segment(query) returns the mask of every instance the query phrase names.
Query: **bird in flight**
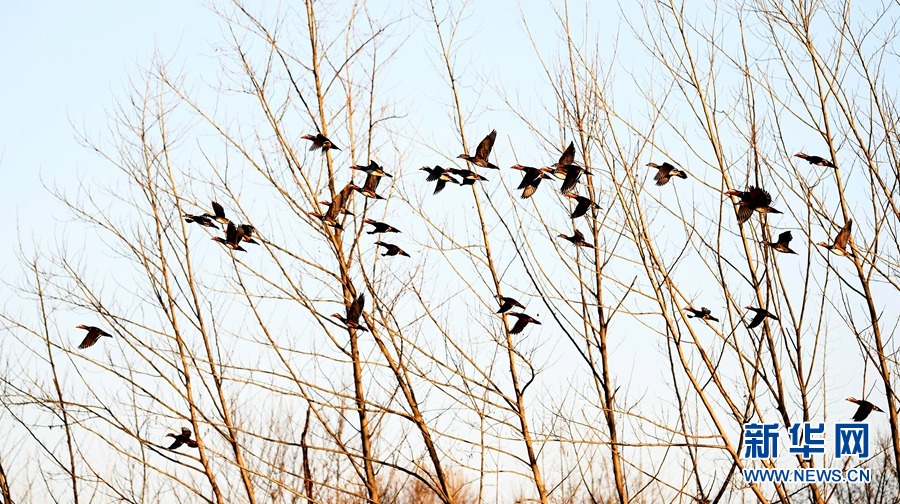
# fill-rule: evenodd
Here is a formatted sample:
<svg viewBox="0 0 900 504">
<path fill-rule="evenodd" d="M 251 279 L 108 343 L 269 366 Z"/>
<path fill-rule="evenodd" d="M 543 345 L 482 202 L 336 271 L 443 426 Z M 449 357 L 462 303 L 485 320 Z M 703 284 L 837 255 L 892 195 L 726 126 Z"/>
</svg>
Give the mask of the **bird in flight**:
<svg viewBox="0 0 900 504">
<path fill-rule="evenodd" d="M 173 437 L 174 439 L 173 443 L 167 448 L 170 450 L 175 450 L 185 444 L 192 448 L 198 448 L 198 442 L 191 438 L 192 432 L 189 428 L 183 427 L 180 434 L 168 433 L 166 437 Z"/>
<path fill-rule="evenodd" d="M 575 219 L 586 214 L 587 211 L 592 208 L 598 208 L 600 207 L 589 198 L 572 193 L 566 193 L 565 196 L 576 201 L 576 205 L 570 216 L 571 219 Z"/>
<path fill-rule="evenodd" d="M 853 422 L 862 422 L 867 418 L 872 411 L 883 412 L 880 408 L 871 403 L 871 402 L 850 397 L 845 400 L 852 402 L 858 405 L 858 407 L 852 418 Z"/>
<path fill-rule="evenodd" d="M 523 173 L 523 178 L 517 189 L 522 189 L 521 199 L 526 199 L 531 197 L 536 191 L 539 185 L 543 179 L 548 178 L 548 172 L 544 169 L 524 166 L 517 164 L 510 168 L 524 172 Z"/>
<path fill-rule="evenodd" d="M 767 318 L 771 318 L 777 321 L 779 318 L 775 315 L 762 308 L 753 307 L 749 306 L 745 306 L 745 309 L 753 311 L 755 314 L 748 326 L 749 329 L 752 329 L 758 326 Z"/>
<path fill-rule="evenodd" d="M 210 239 L 220 243 L 232 250 L 246 252 L 246 250 L 239 245 L 244 239 L 244 235 L 242 231 L 231 222 L 229 222 L 226 229 L 226 234 L 225 238 L 219 237 L 214 237 Z"/>
<path fill-rule="evenodd" d="M 760 188 L 754 186 L 750 186 L 747 191 L 728 190 L 724 194 L 740 198 L 738 205 L 737 215 L 738 223 L 742 224 L 750 218 L 754 211 L 764 214 L 770 213 L 777 214 L 783 213 L 770 206 L 772 199 L 768 192 Z"/>
<path fill-rule="evenodd" d="M 501 314 L 510 310 L 515 307 L 523 309 L 526 307 L 513 298 L 499 295 L 496 296 L 496 299 L 501 303 L 500 309 L 495 313 Z"/>
<path fill-rule="evenodd" d="M 594 248 L 594 245 L 584 239 L 584 236 L 579 230 L 575 229 L 572 236 L 568 236 L 563 234 L 559 234 L 558 237 L 562 238 L 572 243 L 577 246 L 592 248 Z"/>
<path fill-rule="evenodd" d="M 467 154 L 461 154 L 457 157 L 477 166 L 486 168 L 499 169 L 499 167 L 489 162 L 488 159 L 494 144 L 497 134 L 496 130 L 492 130 L 479 144 L 477 147 L 475 156 L 471 156 Z"/>
<path fill-rule="evenodd" d="M 308 150 L 312 151 L 321 149 L 323 153 L 324 153 L 331 149 L 340 151 L 341 149 L 336 146 L 326 137 L 320 133 L 315 134 L 317 135 L 304 135 L 300 138 L 307 140 L 311 140 L 312 144 Z"/>
<path fill-rule="evenodd" d="M 368 330 L 365 326 L 359 323 L 365 304 L 365 294 L 361 293 L 350 305 L 347 309 L 347 315 L 344 317 L 337 313 L 331 315 L 333 317 L 339 320 L 349 328 L 356 330 L 367 332 Z"/>
<path fill-rule="evenodd" d="M 663 186 L 673 177 L 679 177 L 683 179 L 688 179 L 686 172 L 678 169 L 667 161 L 660 165 L 652 162 L 647 164 L 647 166 L 658 170 L 656 175 L 654 177 L 657 186 Z"/>
<path fill-rule="evenodd" d="M 518 334 L 522 332 L 529 324 L 541 325 L 541 322 L 526 314 L 519 312 L 509 312 L 508 315 L 518 318 L 510 331 L 510 334 Z"/>
<path fill-rule="evenodd" d="M 802 152 L 797 152 L 794 156 L 805 160 L 811 164 L 826 167 L 837 168 L 835 164 L 831 161 L 819 156 L 813 155 L 808 155 Z"/>
<path fill-rule="evenodd" d="M 688 312 L 687 317 L 690 318 L 700 318 L 703 320 L 707 320 L 717 322 L 719 322 L 719 320 L 711 314 L 711 310 L 706 307 L 702 307 L 698 310 L 691 307 L 685 307 L 684 310 Z"/>
<path fill-rule="evenodd" d="M 769 246 L 773 249 L 779 252 L 790 254 L 797 254 L 789 246 L 789 244 L 792 240 L 792 236 L 791 231 L 785 231 L 780 233 L 776 242 L 762 242 Z"/>
<path fill-rule="evenodd" d="M 817 245 L 825 248 L 836 255 L 853 257 L 852 249 L 848 248 L 850 240 L 852 227 L 852 220 L 848 220 L 835 238 L 833 244 L 829 244 L 825 242 L 819 242 Z"/>
<path fill-rule="evenodd" d="M 99 341 L 101 337 L 112 337 L 112 335 L 97 327 L 82 324 L 77 326 L 78 329 L 82 329 L 88 332 L 78 347 L 80 349 L 85 349 L 94 345 Z"/>
<path fill-rule="evenodd" d="M 408 257 L 411 256 L 396 245 L 380 241 L 376 241 L 375 244 L 384 247 L 385 249 L 384 253 L 380 256 L 393 256 L 400 255 Z"/>
</svg>

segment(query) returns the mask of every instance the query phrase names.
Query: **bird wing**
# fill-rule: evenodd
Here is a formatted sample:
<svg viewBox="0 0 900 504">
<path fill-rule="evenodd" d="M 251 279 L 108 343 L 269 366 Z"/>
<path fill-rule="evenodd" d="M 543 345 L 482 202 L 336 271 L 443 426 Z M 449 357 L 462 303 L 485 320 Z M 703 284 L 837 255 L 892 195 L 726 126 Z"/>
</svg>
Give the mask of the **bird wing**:
<svg viewBox="0 0 900 504">
<path fill-rule="evenodd" d="M 753 208 L 761 208 L 769 206 L 771 204 L 772 198 L 768 192 L 758 187 L 751 186 L 748 191 L 749 195 L 747 199 Z"/>
<path fill-rule="evenodd" d="M 212 201 L 212 206 L 214 214 L 215 217 L 220 218 L 225 218 L 225 214 L 224 209 L 220 204 L 215 201 Z"/>
<path fill-rule="evenodd" d="M 849 241 L 852 229 L 852 220 L 848 220 L 847 222 L 838 234 L 835 239 L 834 246 L 845 250 Z"/>
<path fill-rule="evenodd" d="M 371 174 L 370 173 L 367 177 L 364 185 L 364 189 L 374 193 L 380 181 L 381 177 Z"/>
<path fill-rule="evenodd" d="M 783 245 L 788 245 L 792 239 L 792 236 L 791 231 L 787 231 L 780 233 L 778 239 L 778 243 L 785 244 Z"/>
<path fill-rule="evenodd" d="M 528 324 L 528 320 L 523 317 L 518 317 L 516 322 L 513 327 L 510 331 L 510 334 L 517 334 L 521 333 Z"/>
<path fill-rule="evenodd" d="M 361 293 L 357 298 L 350 306 L 347 313 L 347 320 L 356 323 L 358 322 L 363 310 L 365 303 L 365 294 Z"/>
<path fill-rule="evenodd" d="M 178 448 L 184 444 L 182 440 L 178 437 L 174 435 L 174 440 L 172 444 L 167 448 L 170 450 L 174 450 Z"/>
<path fill-rule="evenodd" d="M 574 229 L 573 237 L 572 237 L 574 241 L 584 241 L 584 236 L 581 231 L 576 229 L 575 231 Z"/>
<path fill-rule="evenodd" d="M 748 326 L 749 329 L 753 329 L 762 323 L 762 322 L 766 317 L 766 312 L 763 310 L 755 310 L 755 315 Z"/>
<path fill-rule="evenodd" d="M 852 419 L 855 422 L 861 422 L 865 420 L 871 411 L 871 408 L 867 408 L 866 405 L 861 400 L 859 405 Z"/>
<path fill-rule="evenodd" d="M 427 170 L 428 176 L 425 180 L 431 182 L 438 180 L 444 170 L 440 166 L 436 166 L 432 169 Z"/>
<path fill-rule="evenodd" d="M 238 231 L 233 223 L 229 222 L 229 223 L 226 229 L 226 242 L 237 244 L 240 241 L 238 235 Z"/>
<path fill-rule="evenodd" d="M 664 165 L 659 167 L 657 173 L 654 178 L 656 181 L 656 185 L 659 186 L 665 185 L 670 179 L 670 172 L 669 168 L 666 168 L 664 163 Z"/>
<path fill-rule="evenodd" d="M 573 219 L 583 216 L 587 211 L 590 207 L 591 201 L 586 198 L 579 198 L 578 203 L 575 208 L 570 217 Z"/>
<path fill-rule="evenodd" d="M 190 438 L 192 434 L 192 430 L 186 427 L 183 427 L 181 431 L 181 436 L 185 438 Z"/>
<path fill-rule="evenodd" d="M 102 331 L 100 329 L 91 327 L 88 331 L 84 339 L 79 345 L 78 349 L 84 349 L 88 348 L 92 346 L 100 339 Z"/>
<path fill-rule="evenodd" d="M 496 130 L 492 130 L 479 144 L 476 150 L 476 157 L 486 161 L 491 151 L 496 138 L 497 133 Z"/>
<path fill-rule="evenodd" d="M 581 172 L 581 168 L 574 165 L 569 165 L 564 181 L 559 192 L 563 193 L 571 192 L 574 188 L 577 182 L 580 177 Z"/>
<path fill-rule="evenodd" d="M 562 154 L 558 162 L 559 165 L 568 165 L 574 163 L 575 151 L 574 142 L 571 142 Z"/>
<path fill-rule="evenodd" d="M 737 219 L 739 224 L 742 224 L 749 220 L 752 215 L 753 209 L 742 201 L 739 205 L 737 211 Z"/>
<path fill-rule="evenodd" d="M 447 181 L 443 179 L 438 179 L 433 194 L 437 194 L 443 190 L 446 187 Z"/>
</svg>

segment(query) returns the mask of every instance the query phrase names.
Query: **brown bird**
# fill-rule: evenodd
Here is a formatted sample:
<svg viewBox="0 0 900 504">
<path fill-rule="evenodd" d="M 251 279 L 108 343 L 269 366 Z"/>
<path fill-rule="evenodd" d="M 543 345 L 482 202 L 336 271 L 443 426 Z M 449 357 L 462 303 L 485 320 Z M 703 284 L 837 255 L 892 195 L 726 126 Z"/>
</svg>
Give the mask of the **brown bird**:
<svg viewBox="0 0 900 504">
<path fill-rule="evenodd" d="M 797 254 L 789 246 L 789 244 L 792 240 L 792 236 L 791 231 L 785 231 L 780 233 L 776 242 L 762 242 L 775 250 L 779 252 L 790 254 Z"/>
<path fill-rule="evenodd" d="M 590 248 L 594 248 L 594 245 L 584 240 L 584 236 L 579 230 L 575 229 L 572 236 L 568 236 L 563 234 L 559 234 L 558 237 L 562 238 L 572 243 L 577 246 L 587 247 Z"/>
<path fill-rule="evenodd" d="M 762 308 L 758 308 L 749 306 L 744 306 L 745 309 L 753 311 L 755 314 L 748 326 L 749 329 L 752 329 L 760 325 L 767 317 L 776 320 L 776 321 L 780 319 L 775 315 Z"/>
<path fill-rule="evenodd" d="M 393 244 L 388 243 L 380 241 L 376 241 L 375 244 L 384 247 L 386 251 L 381 256 L 393 256 L 400 255 L 410 257 L 409 254 L 404 251 L 399 247 Z"/>
<path fill-rule="evenodd" d="M 367 198 L 379 199 L 385 199 L 383 196 L 379 195 L 375 192 L 378 185 L 382 177 L 377 175 L 368 174 L 363 187 L 361 188 L 355 185 L 351 185 L 352 188 Z"/>
<path fill-rule="evenodd" d="M 173 437 L 174 439 L 172 445 L 167 449 L 171 450 L 175 450 L 185 444 L 192 448 L 198 448 L 198 442 L 191 438 L 192 432 L 189 428 L 183 427 L 180 434 L 168 433 L 166 437 Z"/>
<path fill-rule="evenodd" d="M 212 201 L 213 214 L 204 214 L 205 217 L 210 218 L 221 224 L 226 225 L 230 223 L 230 221 L 225 215 L 224 208 L 218 202 Z"/>
<path fill-rule="evenodd" d="M 815 165 L 834 168 L 837 168 L 835 164 L 831 161 L 819 156 L 813 155 L 808 155 L 801 152 L 797 152 L 794 156 L 805 160 L 809 162 L 810 164 Z"/>
<path fill-rule="evenodd" d="M 373 220 L 368 218 L 363 220 L 363 224 L 369 224 L 373 226 L 373 229 L 366 234 L 389 233 L 400 233 L 401 231 L 386 223 Z"/>
<path fill-rule="evenodd" d="M 312 141 L 312 144 L 309 149 L 311 151 L 321 149 L 323 153 L 331 149 L 340 151 L 341 149 L 336 146 L 326 137 L 320 133 L 315 134 L 317 135 L 304 135 L 300 138 Z"/>
<path fill-rule="evenodd" d="M 448 171 L 453 174 L 461 177 L 461 185 L 472 185 L 479 180 L 484 181 L 488 181 L 488 179 L 479 175 L 473 171 L 465 169 L 450 168 Z"/>
<path fill-rule="evenodd" d="M 255 241 L 252 236 L 256 233 L 256 229 L 254 226 L 247 224 L 241 224 L 237 226 L 239 234 L 241 235 L 243 242 L 251 244 L 259 245 L 259 242 Z"/>
<path fill-rule="evenodd" d="M 523 171 L 523 178 L 517 189 L 523 190 L 521 197 L 521 199 L 526 199 L 531 197 L 536 191 L 539 185 L 543 179 L 548 178 L 548 174 L 544 169 L 529 167 L 517 164 L 512 166 L 512 169 Z"/>
<path fill-rule="evenodd" d="M 533 324 L 542 325 L 539 321 L 526 314 L 518 312 L 509 312 L 508 315 L 518 318 L 516 322 L 510 331 L 510 334 L 519 334 L 526 328 L 528 324 L 533 323 Z"/>
<path fill-rule="evenodd" d="M 701 307 L 701 309 L 697 310 L 691 307 L 685 307 L 684 310 L 688 312 L 687 317 L 690 318 L 700 318 L 703 320 L 707 320 L 716 322 L 720 322 L 717 318 L 711 315 L 711 310 L 705 307 Z"/>
<path fill-rule="evenodd" d="M 338 217 L 343 211 L 345 206 L 349 204 L 355 186 L 352 184 L 347 184 L 340 192 L 336 193 L 333 201 L 329 204 L 328 209 L 325 214 L 314 212 L 308 212 L 308 215 L 317 218 L 327 225 L 335 228 L 341 230 L 343 229 L 342 225 L 337 221 Z"/>
<path fill-rule="evenodd" d="M 647 166 L 658 170 L 658 171 L 654 178 L 657 186 L 665 185 L 673 177 L 679 177 L 683 179 L 688 179 L 686 172 L 678 169 L 670 163 L 665 162 L 661 165 L 652 162 L 647 164 Z"/>
<path fill-rule="evenodd" d="M 592 175 L 588 170 L 574 163 L 575 149 L 574 142 L 570 142 L 569 145 L 560 157 L 558 162 L 552 165 L 552 174 L 557 178 L 564 181 L 559 191 L 564 194 L 572 191 L 583 173 L 587 176 Z"/>
<path fill-rule="evenodd" d="M 77 326 L 78 329 L 82 329 L 88 332 L 78 347 L 80 349 L 85 349 L 91 347 L 99 341 L 101 337 L 112 337 L 112 335 L 97 327 L 82 324 Z"/>
<path fill-rule="evenodd" d="M 442 191 L 448 182 L 450 183 L 459 184 L 459 181 L 449 175 L 447 170 L 439 166 L 435 166 L 434 168 L 424 167 L 420 168 L 420 171 L 426 171 L 429 175 L 426 180 L 430 182 L 436 181 L 437 183 L 433 194 L 437 194 Z"/>
<path fill-rule="evenodd" d="M 777 214 L 783 213 L 770 206 L 772 199 L 768 192 L 760 188 L 754 186 L 750 186 L 747 191 L 728 190 L 724 194 L 731 196 L 738 196 L 740 199 L 737 215 L 738 224 L 742 224 L 748 220 L 754 211 L 764 214 L 770 213 Z"/>
<path fill-rule="evenodd" d="M 496 313 L 500 314 L 506 312 L 515 307 L 518 307 L 525 310 L 525 306 L 520 303 L 516 300 L 510 297 L 502 296 L 498 295 L 494 297 L 501 303 L 500 309 Z"/>
<path fill-rule="evenodd" d="M 497 134 L 496 130 L 492 130 L 479 144 L 477 147 L 475 156 L 471 156 L 467 154 L 462 154 L 458 156 L 459 159 L 463 159 L 468 162 L 480 167 L 499 169 L 499 167 L 489 162 L 487 158 L 490 154 L 496 138 Z"/>
<path fill-rule="evenodd" d="M 226 229 L 226 238 L 216 237 L 211 238 L 212 241 L 216 241 L 233 250 L 246 252 L 246 250 L 241 247 L 240 244 L 243 239 L 243 232 L 231 222 L 229 222 Z"/>
<path fill-rule="evenodd" d="M 347 309 L 347 316 L 343 317 L 337 313 L 331 315 L 333 317 L 339 320 L 349 328 L 361 331 L 367 332 L 368 330 L 365 326 L 360 324 L 359 321 L 365 305 L 365 294 L 362 293 L 353 301 Z"/>
<path fill-rule="evenodd" d="M 836 255 L 853 257 L 852 248 L 849 247 L 852 227 L 852 219 L 847 221 L 842 229 L 836 236 L 833 244 L 829 244 L 825 242 L 819 242 L 817 245 L 825 248 Z"/>
<path fill-rule="evenodd" d="M 369 175 L 373 175 L 379 177 L 385 176 L 392 178 L 392 175 L 384 171 L 382 167 L 376 162 L 373 160 L 367 165 L 358 165 L 350 166 L 350 169 L 355 170 L 362 171 Z"/>
<path fill-rule="evenodd" d="M 218 229 L 218 225 L 214 222 L 212 218 L 206 214 L 200 215 L 194 215 L 187 213 L 183 214 L 185 222 L 190 223 L 196 223 L 202 226 L 211 228 Z"/>
<path fill-rule="evenodd" d="M 588 198 L 572 193 L 566 193 L 565 196 L 576 201 L 576 205 L 570 216 L 571 219 L 575 219 L 586 214 L 587 211 L 592 208 L 600 208 L 598 205 Z"/>
<path fill-rule="evenodd" d="M 855 403 L 859 406 L 851 419 L 855 422 L 862 422 L 867 418 L 872 411 L 882 412 L 884 411 L 870 402 L 850 397 L 845 400 Z"/>
<path fill-rule="evenodd" d="M 342 215 L 348 215 L 352 216 L 356 214 L 343 207 L 340 211 L 341 216 Z M 327 206 L 331 206 L 331 201 L 323 200 L 319 200 L 319 204 Z"/>
</svg>

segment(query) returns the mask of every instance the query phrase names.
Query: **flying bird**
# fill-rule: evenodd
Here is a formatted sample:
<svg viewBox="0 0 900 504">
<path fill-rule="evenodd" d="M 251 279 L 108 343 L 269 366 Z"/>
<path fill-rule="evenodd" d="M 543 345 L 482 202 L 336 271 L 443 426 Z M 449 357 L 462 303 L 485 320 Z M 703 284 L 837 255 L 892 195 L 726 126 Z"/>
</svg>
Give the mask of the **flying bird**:
<svg viewBox="0 0 900 504">
<path fill-rule="evenodd" d="M 243 240 L 243 232 L 231 222 L 229 222 L 226 229 L 226 238 L 218 237 L 213 237 L 211 240 L 218 242 L 233 250 L 247 252 L 239 245 Z"/>
<path fill-rule="evenodd" d="M 304 135 L 300 138 L 307 140 L 311 140 L 312 144 L 308 150 L 312 151 L 321 149 L 323 153 L 324 153 L 331 149 L 340 151 L 341 149 L 336 146 L 326 137 L 320 133 L 315 134 L 317 135 Z"/>
<path fill-rule="evenodd" d="M 779 252 L 790 254 L 797 254 L 789 246 L 789 244 L 792 240 L 792 236 L 791 231 L 785 231 L 780 233 L 776 242 L 762 242 L 775 250 Z"/>
<path fill-rule="evenodd" d="M 775 315 L 762 308 L 753 307 L 749 306 L 744 306 L 745 309 L 753 311 L 755 314 L 748 326 L 749 329 L 752 329 L 760 325 L 767 317 L 776 320 L 776 321 L 780 319 Z"/>
<path fill-rule="evenodd" d="M 369 175 L 373 175 L 377 177 L 382 177 L 384 176 L 392 178 L 393 176 L 385 171 L 378 163 L 373 160 L 367 165 L 356 165 L 350 166 L 350 169 L 355 170 L 361 171 Z"/>
<path fill-rule="evenodd" d="M 518 334 L 522 332 L 529 324 L 533 324 L 542 325 L 539 321 L 528 315 L 520 312 L 509 312 L 508 315 L 518 318 L 516 322 L 510 331 L 510 334 Z"/>
<path fill-rule="evenodd" d="M 477 147 L 475 156 L 471 156 L 467 154 L 461 154 L 457 157 L 466 161 L 480 167 L 499 169 L 499 167 L 489 162 L 488 159 L 495 141 L 497 134 L 496 130 L 492 130 L 479 144 Z"/>
<path fill-rule="evenodd" d="M 826 167 L 837 168 L 835 164 L 831 161 L 819 156 L 813 155 L 808 155 L 801 152 L 797 152 L 794 156 L 805 160 L 811 164 Z"/>
<path fill-rule="evenodd" d="M 584 236 L 579 230 L 575 229 L 572 236 L 568 236 L 563 234 L 559 234 L 558 237 L 562 238 L 572 243 L 577 246 L 592 248 L 594 248 L 594 245 L 584 239 Z"/>
<path fill-rule="evenodd" d="M 559 193 L 564 194 L 572 191 L 579 180 L 582 173 L 589 177 L 591 174 L 588 170 L 574 163 L 575 149 L 574 142 L 571 142 L 562 154 L 558 161 L 551 166 L 552 173 L 556 178 L 564 180 Z"/>
<path fill-rule="evenodd" d="M 379 195 L 375 192 L 378 185 L 382 177 L 383 176 L 376 175 L 369 173 L 364 184 L 361 188 L 355 185 L 351 185 L 352 189 L 355 190 L 367 198 L 380 199 L 385 199 L 383 196 Z"/>
<path fill-rule="evenodd" d="M 536 191 L 542 180 L 548 177 L 548 172 L 544 169 L 524 166 L 516 164 L 510 168 L 524 172 L 523 173 L 523 178 L 517 189 L 523 190 L 521 197 L 521 199 L 526 199 L 531 197 Z"/>
<path fill-rule="evenodd" d="M 360 324 L 359 321 L 365 305 L 365 294 L 362 293 L 354 300 L 347 309 L 347 316 L 343 317 L 337 313 L 331 315 L 333 317 L 339 320 L 349 328 L 356 330 L 367 332 L 368 330 L 365 326 Z"/>
<path fill-rule="evenodd" d="M 495 313 L 500 314 L 508 311 L 515 307 L 525 309 L 525 306 L 520 303 L 516 300 L 510 297 L 503 296 L 497 295 L 496 298 L 501 304 L 499 310 Z"/>
<path fill-rule="evenodd" d="M 450 168 L 448 172 L 461 177 L 461 185 L 473 185 L 477 181 L 488 181 L 488 179 L 479 175 L 473 171 L 465 169 Z"/>
<path fill-rule="evenodd" d="M 724 194 L 731 196 L 736 196 L 741 199 L 738 204 L 737 217 L 738 223 L 742 224 L 748 220 L 754 211 L 764 214 L 770 213 L 777 214 L 783 213 L 770 206 L 772 199 L 768 192 L 760 188 L 754 186 L 750 186 L 747 191 L 728 190 Z"/>
<path fill-rule="evenodd" d="M 853 422 L 862 422 L 867 418 L 872 411 L 883 412 L 880 408 L 871 403 L 871 402 L 850 397 L 845 400 L 852 402 L 858 405 L 858 407 L 852 418 Z"/>
<path fill-rule="evenodd" d="M 259 245 L 259 242 L 255 241 L 252 236 L 256 233 L 256 228 L 249 224 L 241 224 L 237 226 L 238 232 L 241 235 L 242 241 L 250 244 Z"/>
<path fill-rule="evenodd" d="M 825 248 L 836 255 L 853 257 L 852 249 L 848 247 L 850 240 L 852 228 L 852 219 L 847 221 L 835 238 L 833 244 L 829 244 L 825 242 L 819 242 L 817 245 Z"/>
<path fill-rule="evenodd" d="M 200 215 L 196 215 L 185 213 L 183 215 L 185 222 L 190 223 L 196 223 L 202 226 L 211 228 L 218 229 L 218 226 L 210 216 L 206 214 Z"/>
<path fill-rule="evenodd" d="M 599 208 L 599 206 L 589 198 L 572 193 L 566 193 L 565 196 L 576 201 L 576 205 L 570 216 L 571 219 L 575 219 L 586 214 L 587 211 L 592 208 Z"/>
<path fill-rule="evenodd" d="M 215 201 L 212 201 L 213 214 L 204 214 L 205 217 L 210 218 L 221 224 L 226 225 L 230 223 L 230 221 L 225 215 L 224 208 L 220 204 Z"/>
<path fill-rule="evenodd" d="M 373 229 L 366 234 L 389 233 L 400 233 L 400 230 L 386 223 L 373 220 L 368 218 L 363 220 L 363 224 L 368 224 L 373 226 Z"/>
<path fill-rule="evenodd" d="M 665 162 L 661 165 L 652 162 L 647 164 L 647 166 L 658 170 L 656 175 L 654 177 L 657 186 L 663 186 L 673 177 L 679 177 L 683 179 L 688 179 L 686 172 L 678 169 L 670 163 Z"/>
<path fill-rule="evenodd" d="M 699 318 L 710 321 L 719 322 L 717 318 L 711 315 L 711 310 L 706 307 L 701 307 L 701 309 L 697 310 L 689 306 L 683 309 L 688 312 L 687 317 L 690 318 Z"/>
<path fill-rule="evenodd" d="M 342 225 L 337 221 L 339 215 L 344 212 L 344 208 L 350 201 L 355 186 L 352 184 L 347 184 L 340 192 L 336 193 L 332 202 L 328 205 L 328 209 L 324 215 L 318 212 L 308 212 L 308 215 L 317 218 L 327 225 L 335 228 L 341 230 L 343 229 Z"/>
<path fill-rule="evenodd" d="M 448 182 L 450 183 L 459 184 L 460 182 L 450 175 L 449 175 L 447 170 L 439 166 L 435 166 L 434 168 L 424 167 L 420 168 L 420 171 L 426 171 L 429 175 L 426 180 L 430 182 L 437 181 L 433 194 L 437 194 L 442 191 Z"/>
<path fill-rule="evenodd" d="M 198 448 L 198 442 L 191 438 L 192 432 L 189 428 L 183 427 L 180 434 L 168 433 L 166 437 L 173 437 L 174 439 L 173 443 L 167 448 L 170 450 L 175 450 L 185 444 L 192 448 Z"/>
<path fill-rule="evenodd" d="M 381 246 L 385 248 L 385 250 L 382 256 L 393 256 L 400 255 L 410 257 L 409 254 L 404 251 L 396 245 L 380 241 L 376 241 L 375 245 Z"/>
<path fill-rule="evenodd" d="M 82 329 L 88 332 L 78 347 L 80 349 L 85 349 L 94 345 L 99 341 L 101 337 L 112 337 L 112 335 L 97 327 L 82 324 L 77 326 L 78 329 Z"/>
</svg>

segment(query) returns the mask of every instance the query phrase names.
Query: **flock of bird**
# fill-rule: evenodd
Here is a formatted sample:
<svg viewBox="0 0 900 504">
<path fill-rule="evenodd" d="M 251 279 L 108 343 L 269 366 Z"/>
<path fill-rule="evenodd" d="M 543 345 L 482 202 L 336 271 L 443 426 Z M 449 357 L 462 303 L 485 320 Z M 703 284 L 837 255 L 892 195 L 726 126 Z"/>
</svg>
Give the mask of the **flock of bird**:
<svg viewBox="0 0 900 504">
<path fill-rule="evenodd" d="M 593 176 L 587 167 L 575 162 L 575 143 L 571 141 L 558 160 L 549 166 L 537 168 L 516 164 L 510 168 L 524 173 L 519 187 L 522 200 L 533 196 L 544 179 L 553 178 L 563 181 L 559 193 L 575 202 L 569 217 L 573 220 L 586 215 L 589 210 L 600 210 L 599 206 L 589 198 L 573 192 L 582 176 Z M 372 159 L 368 165 L 354 165 L 349 168 L 367 175 L 361 187 L 351 181 L 329 201 L 319 201 L 328 209 L 323 213 L 311 210 L 308 215 L 337 230 L 344 229 L 339 219 L 343 215 L 353 215 L 348 206 L 354 192 L 375 200 L 386 199 L 375 191 L 383 178 L 394 178 Z M 219 230 L 222 225 L 226 236 L 214 236 L 213 240 L 234 251 L 246 252 L 242 244 L 260 244 L 253 238 L 257 231 L 251 224 L 236 224 L 226 217 L 223 206 L 213 200 L 211 213 L 183 215 L 185 222 Z M 745 191 L 729 190 L 724 195 L 738 198 L 736 212 L 739 226 L 748 221 L 755 212 L 762 215 L 783 213 L 771 206 L 772 199 L 769 193 L 760 187 L 750 186 Z M 428 174 L 426 181 L 435 183 L 434 195 L 443 191 L 448 183 L 464 186 L 489 180 L 471 169 L 434 167 L 420 168 Z M 499 309 L 496 313 L 515 317 L 516 321 L 510 330 L 510 334 L 519 334 L 530 324 L 541 325 L 539 321 L 521 311 L 510 311 L 516 308 L 524 310 L 525 306 L 513 298 L 498 295 Z M 472 166 L 500 170 L 489 158 L 498 133 L 494 129 L 478 144 L 474 156 L 464 153 L 456 156 Z M 345 316 L 336 313 L 331 315 L 350 329 L 364 331 L 369 329 L 360 321 L 365 305 L 365 294 L 359 294 L 348 307 Z M 821 242 L 816 244 L 839 256 L 854 256 L 849 243 L 853 220 L 848 220 L 832 243 Z M 687 173 L 668 162 L 658 164 L 650 162 L 647 166 L 657 171 L 654 177 L 657 186 L 665 185 L 674 178 L 688 179 Z M 112 335 L 97 327 L 79 324 L 87 333 L 78 348 L 85 349 Z M 310 151 L 341 150 L 330 140 L 319 133 L 300 137 L 311 142 Z M 792 236 L 790 231 L 783 231 L 775 242 L 759 242 L 780 253 L 797 254 L 789 246 Z M 174 438 L 170 451 L 182 446 L 197 447 L 197 441 L 191 438 L 191 429 L 183 428 L 181 433 L 166 435 Z M 761 307 L 745 306 L 755 314 L 747 326 L 750 330 L 758 326 L 767 318 L 779 320 L 776 315 Z M 847 398 L 860 406 L 852 420 L 861 422 L 873 411 L 883 411 L 869 401 Z M 389 224 L 366 218 L 361 222 L 372 227 L 368 234 L 400 233 L 399 229 Z M 576 227 L 571 235 L 561 234 L 557 236 L 578 247 L 595 248 Z M 684 308 L 687 317 L 714 322 L 719 322 L 705 306 L 698 309 L 689 306 Z M 403 249 L 394 244 L 379 240 L 373 244 L 383 248 L 382 256 L 410 256 Z M 824 158 L 800 152 L 794 155 L 814 165 L 836 168 L 833 162 Z"/>
</svg>

